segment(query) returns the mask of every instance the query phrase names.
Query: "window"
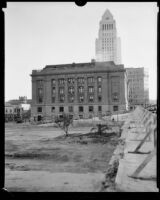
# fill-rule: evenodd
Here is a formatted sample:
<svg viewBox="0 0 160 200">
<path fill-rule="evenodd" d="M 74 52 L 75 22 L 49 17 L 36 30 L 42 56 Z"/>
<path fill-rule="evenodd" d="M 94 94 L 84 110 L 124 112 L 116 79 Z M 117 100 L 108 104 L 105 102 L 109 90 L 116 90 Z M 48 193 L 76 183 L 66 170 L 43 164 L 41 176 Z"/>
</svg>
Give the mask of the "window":
<svg viewBox="0 0 160 200">
<path fill-rule="evenodd" d="M 42 87 L 43 85 L 43 81 L 41 80 L 37 80 L 37 85 L 38 87 Z"/>
<path fill-rule="evenodd" d="M 52 85 L 55 85 L 56 84 L 56 80 L 54 79 L 52 79 Z"/>
<path fill-rule="evenodd" d="M 37 112 L 42 112 L 42 107 L 38 107 L 37 110 Z"/>
<path fill-rule="evenodd" d="M 89 102 L 93 102 L 94 100 L 94 99 L 93 95 L 90 95 L 89 98 Z"/>
<path fill-rule="evenodd" d="M 59 112 L 64 112 L 64 107 L 59 107 Z"/>
<path fill-rule="evenodd" d="M 68 78 L 68 83 L 70 84 L 74 84 L 74 78 Z"/>
<path fill-rule="evenodd" d="M 52 97 L 52 103 L 55 103 L 55 97 Z"/>
<path fill-rule="evenodd" d="M 102 100 L 102 96 L 98 96 L 98 102 L 101 102 Z"/>
<path fill-rule="evenodd" d="M 98 112 L 101 112 L 102 110 L 102 106 L 98 106 Z"/>
<path fill-rule="evenodd" d="M 65 98 L 64 95 L 60 95 L 59 100 L 60 102 L 64 102 Z"/>
<path fill-rule="evenodd" d="M 10 113 L 12 113 L 12 110 L 10 108 Z"/>
<path fill-rule="evenodd" d="M 38 102 L 41 103 L 42 103 L 43 100 L 42 95 L 43 97 L 43 92 L 42 88 L 38 88 L 37 94 L 38 92 L 37 97 L 38 95 Z"/>
<path fill-rule="evenodd" d="M 52 107 L 51 110 L 51 112 L 55 112 L 55 107 Z"/>
<path fill-rule="evenodd" d="M 43 102 L 43 98 L 42 97 L 38 97 L 38 103 L 42 103 Z"/>
<path fill-rule="evenodd" d="M 101 93 L 102 91 L 102 87 L 100 86 L 98 86 L 98 93 Z"/>
<path fill-rule="evenodd" d="M 74 87 L 69 87 L 68 90 L 69 93 L 72 94 L 74 93 Z"/>
<path fill-rule="evenodd" d="M 52 90 L 52 95 L 55 95 L 56 91 L 55 87 L 53 87 Z"/>
<path fill-rule="evenodd" d="M 69 96 L 68 99 L 70 103 L 74 102 L 74 96 Z"/>
<path fill-rule="evenodd" d="M 94 87 L 93 86 L 89 86 L 88 88 L 88 92 L 91 93 L 95 92 L 94 91 Z"/>
<path fill-rule="evenodd" d="M 64 94 L 64 87 L 60 87 L 59 90 L 59 94 Z"/>
<path fill-rule="evenodd" d="M 79 106 L 79 112 L 83 112 L 83 106 Z"/>
<path fill-rule="evenodd" d="M 79 86 L 78 88 L 78 92 L 81 93 L 85 92 L 84 91 L 84 87 L 83 86 Z"/>
<path fill-rule="evenodd" d="M 84 96 L 79 96 L 79 102 L 83 102 L 84 100 Z"/>
<path fill-rule="evenodd" d="M 64 84 L 64 78 L 62 78 L 58 80 L 59 82 L 59 84 Z"/>
<path fill-rule="evenodd" d="M 102 77 L 98 77 L 97 79 L 98 83 L 101 83 L 102 81 Z"/>
<path fill-rule="evenodd" d="M 73 112 L 73 106 L 69 106 L 68 108 L 69 112 Z"/>
<path fill-rule="evenodd" d="M 94 82 L 94 78 L 92 77 L 88 77 L 87 81 L 88 79 L 88 83 L 93 83 Z"/>
<path fill-rule="evenodd" d="M 113 111 L 118 111 L 118 106 L 113 106 Z"/>
<path fill-rule="evenodd" d="M 80 77 L 77 79 L 79 81 L 77 82 L 83 84 L 84 82 L 84 77 Z"/>
<path fill-rule="evenodd" d="M 94 107 L 93 106 L 89 106 L 89 112 L 93 112 L 94 111 Z"/>
</svg>

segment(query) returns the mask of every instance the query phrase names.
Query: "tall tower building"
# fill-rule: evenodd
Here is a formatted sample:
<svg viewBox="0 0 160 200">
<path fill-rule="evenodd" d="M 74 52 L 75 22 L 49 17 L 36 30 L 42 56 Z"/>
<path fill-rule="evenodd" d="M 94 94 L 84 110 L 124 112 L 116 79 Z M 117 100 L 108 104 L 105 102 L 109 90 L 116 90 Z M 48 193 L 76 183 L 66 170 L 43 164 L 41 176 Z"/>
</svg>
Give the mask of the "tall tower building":
<svg viewBox="0 0 160 200">
<path fill-rule="evenodd" d="M 99 24 L 99 30 L 98 37 L 96 40 L 95 47 L 96 45 L 96 60 L 97 62 L 114 61 L 115 64 L 121 64 L 121 45 L 120 38 L 117 38 L 116 22 L 115 21 L 113 18 L 113 16 L 109 10 L 107 9 L 103 15 L 101 20 Z"/>
</svg>

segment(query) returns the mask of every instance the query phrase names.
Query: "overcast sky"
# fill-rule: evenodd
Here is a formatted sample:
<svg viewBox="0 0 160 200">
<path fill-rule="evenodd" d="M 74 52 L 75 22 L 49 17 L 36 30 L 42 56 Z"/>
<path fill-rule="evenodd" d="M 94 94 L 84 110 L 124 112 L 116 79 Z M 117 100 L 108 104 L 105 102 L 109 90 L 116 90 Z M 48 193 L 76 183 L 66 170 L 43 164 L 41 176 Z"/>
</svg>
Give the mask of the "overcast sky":
<svg viewBox="0 0 160 200">
<path fill-rule="evenodd" d="M 31 96 L 31 79 L 30 75 L 33 69 L 41 69 L 49 64 L 61 64 L 77 62 L 90 62 L 92 58 L 95 58 L 95 40 L 98 36 L 99 22 L 106 9 L 109 9 L 116 21 L 117 32 L 121 39 L 121 46 L 122 62 L 125 67 L 144 67 L 149 69 L 149 95 L 151 99 L 157 99 L 157 39 L 157 16 L 158 8 L 156 2 L 152 3 L 112 3 L 96 2 L 88 3 L 83 7 L 78 7 L 72 2 L 60 2 L 52 3 L 48 2 L 44 3 L 24 2 L 9 2 L 6 9 L 4 9 L 5 15 L 5 100 L 16 99 L 20 96 L 27 96 L 30 100 Z"/>
</svg>

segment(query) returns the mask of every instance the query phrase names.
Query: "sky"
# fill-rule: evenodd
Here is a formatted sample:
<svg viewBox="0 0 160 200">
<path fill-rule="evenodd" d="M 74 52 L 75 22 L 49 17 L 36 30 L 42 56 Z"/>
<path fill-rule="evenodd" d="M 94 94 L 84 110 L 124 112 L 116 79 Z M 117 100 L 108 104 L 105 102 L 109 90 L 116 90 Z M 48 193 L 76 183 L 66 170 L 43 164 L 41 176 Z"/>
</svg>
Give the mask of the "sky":
<svg viewBox="0 0 160 200">
<path fill-rule="evenodd" d="M 95 40 L 98 36 L 99 24 L 102 16 L 106 9 L 109 9 L 116 21 L 117 34 L 121 39 L 121 50 L 122 62 L 125 68 L 130 67 L 144 67 L 148 69 L 149 77 L 149 95 L 150 99 L 157 99 L 157 18 L 158 8 L 156 2 L 130 2 L 126 3 L 122 2 L 117 3 L 101 2 L 89 2 L 83 7 L 79 7 L 73 2 L 7 2 L 7 8 L 3 9 L 5 14 L 5 101 L 12 99 L 17 99 L 21 96 L 26 96 L 30 100 L 32 91 L 31 86 L 31 76 L 32 70 L 38 70 L 43 68 L 47 65 L 53 64 L 61 64 L 85 62 L 89 62 L 95 58 Z"/>
</svg>

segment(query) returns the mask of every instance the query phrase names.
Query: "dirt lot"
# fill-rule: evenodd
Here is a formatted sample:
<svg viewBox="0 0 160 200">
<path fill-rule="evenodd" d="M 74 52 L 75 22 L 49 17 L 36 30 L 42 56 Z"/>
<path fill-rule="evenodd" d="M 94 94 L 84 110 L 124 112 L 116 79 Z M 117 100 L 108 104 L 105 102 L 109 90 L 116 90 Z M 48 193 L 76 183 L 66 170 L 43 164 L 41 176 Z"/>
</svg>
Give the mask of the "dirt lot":
<svg viewBox="0 0 160 200">
<path fill-rule="evenodd" d="M 100 191 L 102 181 L 104 178 L 107 167 L 117 143 L 117 134 L 112 134 L 109 136 L 105 135 L 101 136 L 93 134 L 88 134 L 91 127 L 71 128 L 70 131 L 70 135 L 66 138 L 63 131 L 58 128 L 52 127 L 41 127 L 34 125 L 15 124 L 7 123 L 5 129 L 5 187 L 10 191 L 34 191 L 32 192 L 42 191 Z"/>
</svg>

